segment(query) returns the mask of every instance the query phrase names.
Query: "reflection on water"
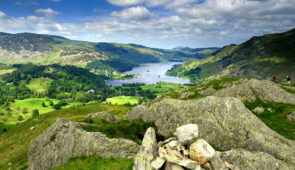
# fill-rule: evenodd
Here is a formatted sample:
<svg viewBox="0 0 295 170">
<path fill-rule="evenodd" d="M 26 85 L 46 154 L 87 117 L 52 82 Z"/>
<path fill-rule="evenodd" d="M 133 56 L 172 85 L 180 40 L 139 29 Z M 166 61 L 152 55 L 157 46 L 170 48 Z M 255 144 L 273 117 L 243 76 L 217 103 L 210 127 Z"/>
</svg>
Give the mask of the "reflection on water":
<svg viewBox="0 0 295 170">
<path fill-rule="evenodd" d="M 175 65 L 178 64 L 182 64 L 179 62 L 167 62 L 165 63 L 150 63 L 142 64 L 137 67 L 135 67 L 130 71 L 125 72 L 123 73 L 130 74 L 137 74 L 142 76 L 140 76 L 132 79 L 124 80 L 118 80 L 108 81 L 107 84 L 113 86 L 122 85 L 120 84 L 129 83 L 140 83 L 151 84 L 155 84 L 158 82 L 169 82 L 174 83 L 185 84 L 190 83 L 189 80 L 176 77 L 172 76 L 168 76 L 164 74 Z"/>
</svg>

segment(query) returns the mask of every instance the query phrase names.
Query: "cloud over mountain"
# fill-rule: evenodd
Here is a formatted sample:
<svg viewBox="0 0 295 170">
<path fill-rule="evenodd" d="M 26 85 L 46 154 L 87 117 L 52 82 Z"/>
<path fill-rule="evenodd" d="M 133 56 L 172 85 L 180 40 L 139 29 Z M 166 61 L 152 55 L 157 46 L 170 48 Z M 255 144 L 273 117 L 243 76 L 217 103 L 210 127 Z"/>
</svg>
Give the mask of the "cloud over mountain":
<svg viewBox="0 0 295 170">
<path fill-rule="evenodd" d="M 133 7 L 125 9 L 119 12 L 116 11 L 111 14 L 112 16 L 117 17 L 124 19 L 128 19 L 141 20 L 146 20 L 151 18 L 152 14 L 148 9 L 142 6 L 136 6 L 138 7 Z"/>
</svg>

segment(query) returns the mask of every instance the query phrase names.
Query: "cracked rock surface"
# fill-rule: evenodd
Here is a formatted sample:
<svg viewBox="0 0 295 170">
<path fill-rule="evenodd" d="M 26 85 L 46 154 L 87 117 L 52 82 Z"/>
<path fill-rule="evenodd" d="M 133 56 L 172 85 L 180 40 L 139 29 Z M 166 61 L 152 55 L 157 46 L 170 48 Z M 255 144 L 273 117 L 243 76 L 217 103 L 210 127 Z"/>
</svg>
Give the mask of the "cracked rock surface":
<svg viewBox="0 0 295 170">
<path fill-rule="evenodd" d="M 122 157 L 125 158 L 133 158 L 136 154 L 139 149 L 139 145 L 134 142 L 130 140 L 124 139 L 109 139 L 103 134 L 99 132 L 87 132 L 83 130 L 81 125 L 77 122 L 73 122 L 63 119 L 59 119 L 53 124 L 40 136 L 35 140 L 30 149 L 28 154 L 29 164 L 29 170 L 45 170 L 61 165 L 65 164 L 71 158 L 75 157 L 95 155 L 99 156 L 103 158 L 111 158 L 109 157 L 118 158 Z"/>
<path fill-rule="evenodd" d="M 249 110 L 244 105 L 239 99 L 228 97 L 222 97 L 210 96 L 197 100 L 185 100 L 166 99 L 148 106 L 137 106 L 128 113 L 128 119 L 142 119 L 149 122 L 154 122 L 158 129 L 158 133 L 167 136 L 171 136 L 176 128 L 182 125 L 193 123 L 197 124 L 199 127 L 199 138 L 203 138 L 215 148 L 222 150 L 230 150 L 234 148 L 241 148 L 250 151 L 257 151 L 267 153 L 278 159 L 294 164 L 295 160 L 295 145 L 294 141 L 286 139 L 269 128 Z"/>
</svg>

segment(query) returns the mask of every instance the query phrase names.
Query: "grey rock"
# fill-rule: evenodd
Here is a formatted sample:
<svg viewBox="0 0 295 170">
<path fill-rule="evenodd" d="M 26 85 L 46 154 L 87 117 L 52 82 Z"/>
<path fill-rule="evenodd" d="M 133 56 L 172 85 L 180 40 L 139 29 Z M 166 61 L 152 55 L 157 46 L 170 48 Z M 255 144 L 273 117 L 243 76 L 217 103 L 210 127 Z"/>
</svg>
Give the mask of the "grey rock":
<svg viewBox="0 0 295 170">
<path fill-rule="evenodd" d="M 292 113 L 287 116 L 287 120 L 291 122 L 294 122 L 295 120 L 295 111 L 292 112 Z"/>
<path fill-rule="evenodd" d="M 166 162 L 165 166 L 165 170 L 184 170 L 184 168 L 176 164 L 168 162 Z"/>
<path fill-rule="evenodd" d="M 255 169 L 266 170 L 294 170 L 295 168 L 295 164 L 291 163 L 287 163 L 277 159 L 270 155 L 266 153 L 260 152 L 253 152 L 247 151 L 240 149 L 234 149 L 236 150 L 231 150 L 226 152 L 222 152 L 221 159 L 226 161 L 243 170 L 251 170 Z"/>
<path fill-rule="evenodd" d="M 260 114 L 264 112 L 266 110 L 262 107 L 257 107 L 252 110 L 255 114 L 256 113 Z"/>
<path fill-rule="evenodd" d="M 103 134 L 99 132 L 88 132 L 84 131 L 79 123 L 73 122 L 63 119 L 59 119 L 53 124 L 40 136 L 34 141 L 28 153 L 29 166 L 29 170 L 46 170 L 58 166 L 65 164 L 70 158 L 84 156 L 96 155 L 105 158 L 113 157 L 116 158 L 122 157 L 127 158 L 133 158 L 139 150 L 139 145 L 132 141 L 124 139 L 109 139 Z"/>
<path fill-rule="evenodd" d="M 190 169 L 199 169 L 200 167 L 200 166 L 197 162 L 190 159 L 181 154 L 179 151 L 171 149 L 168 145 L 163 146 L 165 147 L 160 147 L 159 149 L 159 153 L 160 157 L 165 159 L 168 162 L 176 164 L 184 167 Z"/>
<path fill-rule="evenodd" d="M 172 135 L 175 129 L 181 125 L 192 123 L 198 124 L 199 128 L 199 138 L 203 138 L 215 148 L 223 150 L 229 150 L 233 148 L 243 148 L 250 151 L 257 151 L 269 153 L 275 157 L 282 160 L 295 162 L 295 145 L 294 141 L 289 140 L 279 135 L 268 127 L 250 111 L 246 108 L 242 102 L 238 99 L 230 97 L 222 97 L 210 96 L 197 100 L 182 100 L 168 99 L 152 104 L 149 106 L 138 106 L 132 109 L 128 114 L 128 119 L 142 119 L 148 122 L 154 122 L 158 129 L 158 133 L 167 136 Z"/>
<path fill-rule="evenodd" d="M 157 149 L 157 145 L 156 134 L 154 128 L 150 127 L 151 128 L 148 128 L 144 136 L 142 143 L 142 145 L 139 151 L 134 159 L 134 165 L 133 169 L 138 170 L 152 170 L 154 169 L 152 166 L 151 162 L 156 158 L 158 154 Z"/>
<path fill-rule="evenodd" d="M 93 113 L 88 115 L 89 118 L 100 118 L 106 120 L 107 122 L 114 123 L 120 121 L 120 118 L 118 116 L 112 115 L 107 112 L 103 111 L 104 112 Z"/>
<path fill-rule="evenodd" d="M 210 164 L 212 168 L 210 169 L 217 170 L 228 170 L 228 168 L 226 164 L 226 162 L 225 162 L 220 158 L 216 156 L 213 156 L 211 160 L 210 159 Z"/>
<path fill-rule="evenodd" d="M 265 102 L 274 102 L 291 104 L 295 104 L 295 95 L 290 93 L 289 93 L 283 89 L 276 83 L 270 82 L 272 81 L 262 80 L 251 79 L 247 81 L 242 83 L 235 84 L 230 87 L 217 91 L 214 95 L 216 96 L 225 97 L 233 97 L 238 98 L 244 101 L 255 101 L 259 99 Z"/>
<path fill-rule="evenodd" d="M 198 91 L 199 94 L 207 96 L 208 95 L 214 94 L 216 91 L 215 89 L 210 86 L 210 87 L 203 90 Z"/>
<path fill-rule="evenodd" d="M 195 95 L 197 93 L 192 92 L 188 91 L 190 92 L 185 92 L 181 93 L 180 97 L 178 98 L 183 99 L 188 99 L 190 97 Z"/>
<path fill-rule="evenodd" d="M 198 137 L 198 125 L 194 124 L 187 124 L 182 126 L 181 126 L 176 129 L 176 135 L 179 142 L 183 145 L 189 145 L 195 141 Z"/>
<path fill-rule="evenodd" d="M 153 160 L 151 164 L 153 168 L 157 170 L 161 168 L 163 168 L 161 167 L 165 164 L 165 160 L 159 157 L 157 157 L 154 161 Z"/>
<path fill-rule="evenodd" d="M 158 148 L 172 141 L 176 141 L 178 140 L 174 137 L 170 137 L 172 138 L 169 138 L 164 141 L 159 141 L 158 144 Z"/>
</svg>

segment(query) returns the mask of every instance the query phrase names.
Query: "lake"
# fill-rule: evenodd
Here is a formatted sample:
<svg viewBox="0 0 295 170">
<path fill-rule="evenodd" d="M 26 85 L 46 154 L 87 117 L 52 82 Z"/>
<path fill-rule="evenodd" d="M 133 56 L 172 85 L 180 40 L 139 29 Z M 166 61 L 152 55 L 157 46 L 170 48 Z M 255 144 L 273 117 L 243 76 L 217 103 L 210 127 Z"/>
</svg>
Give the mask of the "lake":
<svg viewBox="0 0 295 170">
<path fill-rule="evenodd" d="M 186 79 L 178 78 L 180 77 L 168 76 L 164 74 L 175 65 L 178 64 L 183 64 L 180 62 L 166 62 L 164 63 L 145 63 L 133 68 L 131 71 L 124 72 L 124 73 L 129 74 L 136 74 L 141 75 L 135 78 L 124 80 L 116 80 L 108 81 L 107 84 L 112 86 L 116 86 L 121 85 L 125 83 L 140 83 L 151 84 L 155 84 L 158 82 L 166 82 L 182 84 L 186 84 L 190 83 L 190 81 Z"/>
</svg>

